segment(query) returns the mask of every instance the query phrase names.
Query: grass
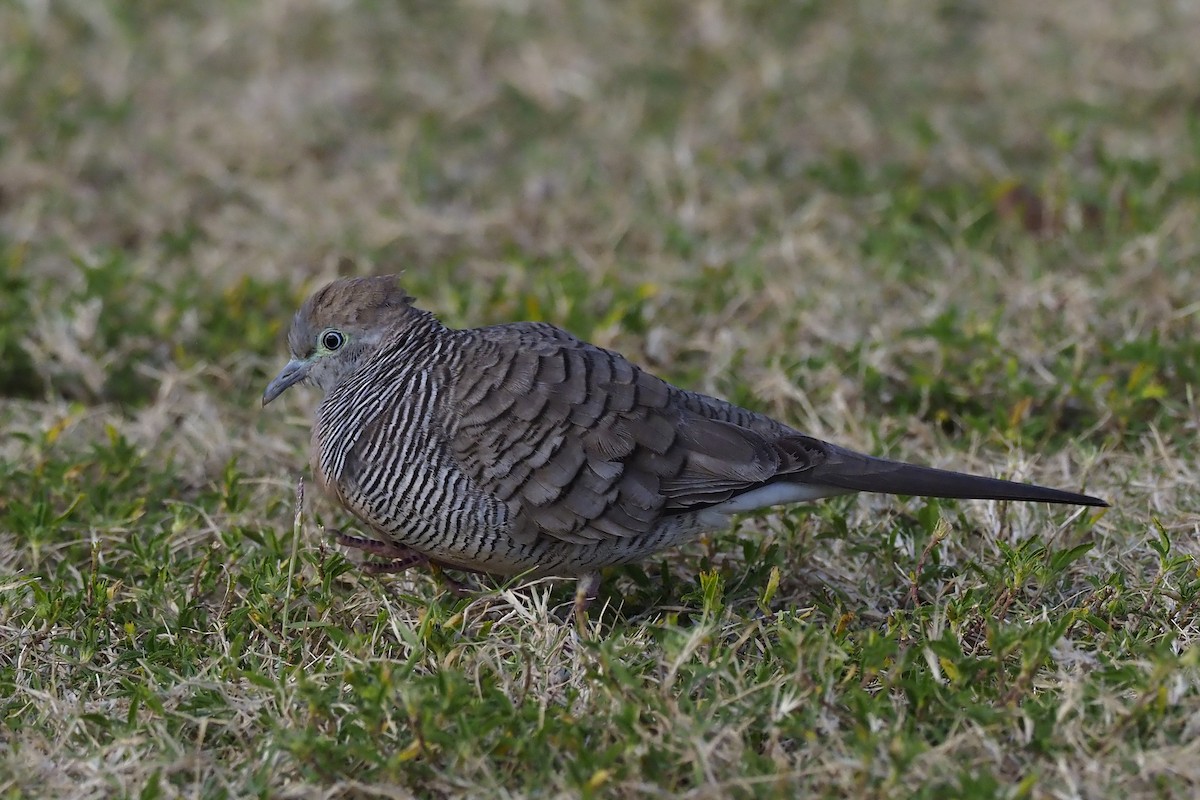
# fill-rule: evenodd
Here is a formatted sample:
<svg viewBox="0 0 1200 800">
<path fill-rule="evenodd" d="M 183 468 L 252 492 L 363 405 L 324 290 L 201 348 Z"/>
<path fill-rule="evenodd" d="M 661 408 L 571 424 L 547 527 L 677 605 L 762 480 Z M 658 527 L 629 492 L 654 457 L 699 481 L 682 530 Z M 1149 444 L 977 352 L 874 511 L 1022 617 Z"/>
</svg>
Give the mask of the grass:
<svg viewBox="0 0 1200 800">
<path fill-rule="evenodd" d="M 1030 797 L 1193 797 L 1200 785 L 1200 566 L 1196 391 L 1200 381 L 1200 129 L 1196 10 L 1181 4 L 695 3 L 127 3 L 0 4 L 0 667 L 0 797 Z M 296 481 L 306 470 L 311 395 L 299 393 L 260 413 L 259 393 L 283 360 L 283 331 L 305 293 L 332 276 L 402 270 L 408 290 L 453 326 L 542 318 L 626 353 L 668 379 L 772 413 L 807 431 L 862 450 L 1099 493 L 1115 504 L 1109 511 L 862 496 L 744 517 L 733 529 L 608 575 L 585 636 L 567 624 L 572 585 L 482 580 L 480 596 L 456 600 L 425 575 L 367 578 L 321 531 L 347 522 L 315 489 L 297 510 Z"/>
</svg>

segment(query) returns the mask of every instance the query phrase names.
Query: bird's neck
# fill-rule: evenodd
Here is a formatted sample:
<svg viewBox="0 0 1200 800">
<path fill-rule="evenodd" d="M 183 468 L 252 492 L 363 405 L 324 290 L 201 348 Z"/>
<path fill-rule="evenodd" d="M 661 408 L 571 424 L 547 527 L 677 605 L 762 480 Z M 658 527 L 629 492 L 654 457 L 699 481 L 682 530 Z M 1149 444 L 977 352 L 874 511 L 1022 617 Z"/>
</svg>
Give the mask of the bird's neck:
<svg viewBox="0 0 1200 800">
<path fill-rule="evenodd" d="M 447 345 L 453 331 L 445 326 L 430 312 L 409 307 L 402 319 L 381 337 L 380 346 L 389 356 L 413 359 L 436 358 Z"/>
</svg>

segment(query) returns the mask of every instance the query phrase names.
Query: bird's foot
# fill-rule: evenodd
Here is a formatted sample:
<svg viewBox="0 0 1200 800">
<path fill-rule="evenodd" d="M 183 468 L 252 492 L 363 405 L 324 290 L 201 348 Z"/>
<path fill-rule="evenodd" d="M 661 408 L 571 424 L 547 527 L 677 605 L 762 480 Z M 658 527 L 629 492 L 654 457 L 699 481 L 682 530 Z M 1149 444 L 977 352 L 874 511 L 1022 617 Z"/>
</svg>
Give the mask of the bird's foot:
<svg viewBox="0 0 1200 800">
<path fill-rule="evenodd" d="M 413 566 L 429 563 L 429 558 L 410 548 L 393 543 L 353 536 L 344 533 L 339 530 L 331 530 L 338 545 L 356 549 L 385 560 L 381 561 L 367 561 L 362 563 L 360 569 L 369 574 L 381 574 L 402 572 Z"/>
<path fill-rule="evenodd" d="M 384 560 L 379 561 L 371 560 L 360 563 L 360 570 L 367 574 L 375 575 L 401 573 L 412 567 L 422 565 L 427 567 L 432 575 L 457 597 L 470 596 L 470 587 L 446 574 L 445 569 L 454 567 L 437 561 L 411 548 L 391 542 L 352 536 L 337 530 L 331 530 L 338 545 L 357 549 Z"/>
</svg>

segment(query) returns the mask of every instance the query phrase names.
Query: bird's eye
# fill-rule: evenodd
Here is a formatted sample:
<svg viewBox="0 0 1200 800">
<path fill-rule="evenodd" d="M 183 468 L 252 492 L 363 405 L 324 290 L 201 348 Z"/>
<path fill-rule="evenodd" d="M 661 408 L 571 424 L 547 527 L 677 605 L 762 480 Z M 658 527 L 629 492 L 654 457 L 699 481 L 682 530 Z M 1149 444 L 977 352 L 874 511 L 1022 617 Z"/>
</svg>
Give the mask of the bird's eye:
<svg viewBox="0 0 1200 800">
<path fill-rule="evenodd" d="M 339 349 L 344 345 L 346 338 L 342 332 L 332 329 L 330 329 L 323 332 L 320 337 L 320 342 L 323 348 L 328 351 L 335 351 Z"/>
</svg>

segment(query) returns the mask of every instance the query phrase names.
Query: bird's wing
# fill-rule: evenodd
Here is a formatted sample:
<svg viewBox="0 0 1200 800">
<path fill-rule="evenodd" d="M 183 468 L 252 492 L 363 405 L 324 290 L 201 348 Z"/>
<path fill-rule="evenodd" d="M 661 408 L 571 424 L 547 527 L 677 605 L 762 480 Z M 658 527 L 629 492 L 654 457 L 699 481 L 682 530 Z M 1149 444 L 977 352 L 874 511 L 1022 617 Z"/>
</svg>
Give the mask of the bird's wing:
<svg viewBox="0 0 1200 800">
<path fill-rule="evenodd" d="M 855 491 L 965 498 L 1026 500 L 1102 505 L 1104 501 L 1070 492 L 923 467 L 869 456 L 810 437 L 764 416 L 714 398 L 681 390 L 641 370 L 617 353 L 588 344 L 550 325 L 523 323 L 480 330 L 469 359 L 473 369 L 456 381 L 449 447 L 459 466 L 481 489 L 507 505 L 512 515 L 511 536 L 547 536 L 577 544 L 650 533 L 664 517 L 711 508 L 740 510 Z M 782 484 L 772 491 L 755 492 L 772 483 Z"/>
<path fill-rule="evenodd" d="M 782 472 L 794 473 L 812 466 L 802 448 L 780 448 L 769 436 L 730 420 L 713 418 L 681 401 L 681 391 L 643 371 L 618 354 L 581 341 L 553 326 L 523 323 L 484 329 L 472 348 L 472 371 L 457 378 L 450 448 L 460 466 L 480 488 L 508 505 L 514 517 L 513 535 L 543 535 L 570 542 L 583 543 L 650 533 L 663 517 L 713 506 L 770 480 Z"/>
</svg>

